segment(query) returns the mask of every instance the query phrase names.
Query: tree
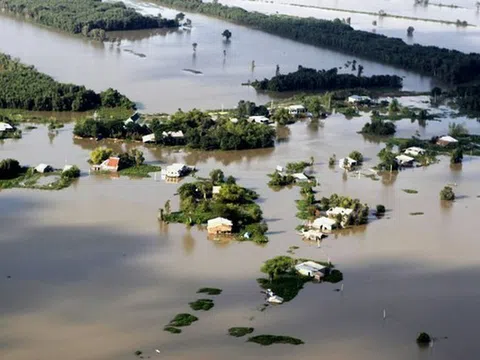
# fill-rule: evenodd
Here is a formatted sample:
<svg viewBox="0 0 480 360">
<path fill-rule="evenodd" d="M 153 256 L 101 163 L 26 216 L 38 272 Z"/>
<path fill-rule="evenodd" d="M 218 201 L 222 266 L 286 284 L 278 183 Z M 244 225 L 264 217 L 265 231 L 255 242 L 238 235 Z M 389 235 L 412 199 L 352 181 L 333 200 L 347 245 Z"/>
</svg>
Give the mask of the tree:
<svg viewBox="0 0 480 360">
<path fill-rule="evenodd" d="M 225 41 L 226 39 L 227 43 L 230 39 L 232 35 L 231 31 L 227 29 L 225 29 L 222 34 L 223 37 L 225 37 Z"/>
<path fill-rule="evenodd" d="M 113 154 L 113 150 L 109 148 L 103 147 L 96 147 L 90 154 L 90 160 L 92 164 L 100 164 L 104 161 L 108 159 Z"/>
<path fill-rule="evenodd" d="M 335 165 L 336 161 L 336 156 L 334 153 L 329 159 L 329 167 L 333 167 Z"/>
<path fill-rule="evenodd" d="M 400 106 L 399 102 L 395 97 L 390 103 L 388 109 L 391 114 L 396 113 L 400 111 Z"/>
<path fill-rule="evenodd" d="M 449 123 L 449 127 L 448 125 L 449 130 L 448 134 L 453 137 L 459 137 L 463 136 L 468 135 L 468 130 L 465 125 L 466 124 Z"/>
<path fill-rule="evenodd" d="M 416 341 L 418 345 L 422 346 L 426 346 L 429 345 L 432 340 L 429 334 L 425 332 L 421 332 L 417 337 Z"/>
<path fill-rule="evenodd" d="M 311 112 L 314 116 L 319 117 L 324 111 L 324 109 L 322 101 L 320 97 L 318 96 L 311 96 L 306 99 L 305 104 L 306 107 L 309 112 Z"/>
<path fill-rule="evenodd" d="M 275 110 L 274 114 L 273 114 L 271 119 L 275 122 L 280 125 L 286 125 L 292 122 L 293 122 L 292 116 L 290 114 L 287 108 L 281 108 L 276 110 Z"/>
<path fill-rule="evenodd" d="M 448 186 L 445 186 L 440 192 L 440 199 L 446 201 L 453 201 L 455 198 L 455 194 L 453 191 L 452 187 Z"/>
<path fill-rule="evenodd" d="M 169 201 L 168 199 L 165 203 L 164 207 L 165 215 L 170 215 L 171 211 L 170 199 Z"/>
<path fill-rule="evenodd" d="M 358 68 L 357 76 L 360 77 L 362 76 L 364 68 L 363 65 L 359 65 Z"/>
<path fill-rule="evenodd" d="M 279 76 L 280 74 L 280 67 L 277 63 L 276 68 L 275 76 Z"/>
<path fill-rule="evenodd" d="M 455 164 L 462 163 L 463 159 L 463 151 L 461 147 L 457 147 L 452 153 L 451 155 L 451 159 L 450 160 L 451 164 Z"/>
<path fill-rule="evenodd" d="M 414 27 L 410 26 L 407 29 L 407 36 L 412 37 L 413 35 L 414 29 L 415 31 Z"/>
<path fill-rule="evenodd" d="M 358 164 L 364 163 L 363 162 L 364 159 L 362 154 L 358 151 L 352 151 L 349 155 L 350 158 L 356 160 Z"/>
<path fill-rule="evenodd" d="M 185 18 L 185 14 L 181 12 L 179 13 L 177 13 L 175 17 L 175 22 L 176 20 L 178 24 L 179 23 Z"/>
<path fill-rule="evenodd" d="M 376 214 L 378 215 L 382 215 L 384 214 L 386 210 L 384 205 L 380 204 L 379 203 L 376 207 Z"/>
<path fill-rule="evenodd" d="M 135 165 L 138 166 L 142 165 L 144 163 L 145 159 L 143 155 L 143 152 L 137 149 L 132 149 L 131 151 L 131 155 L 134 159 Z"/>
<path fill-rule="evenodd" d="M 261 268 L 261 272 L 268 274 L 271 280 L 283 274 L 288 273 L 292 269 L 295 264 L 295 260 L 288 256 L 277 256 L 276 258 L 270 259 L 265 262 Z"/>
<path fill-rule="evenodd" d="M 22 168 L 17 160 L 13 159 L 5 159 L 1 161 L 0 162 L 0 180 L 11 179 L 16 177 L 21 173 L 22 169 Z"/>
<path fill-rule="evenodd" d="M 198 45 L 195 41 L 193 44 L 192 42 L 192 47 L 194 52 L 196 52 L 196 50 Z"/>
<path fill-rule="evenodd" d="M 72 167 L 68 169 L 63 171 L 61 175 L 62 178 L 71 179 L 77 178 L 80 177 L 80 169 L 75 165 L 72 166 Z"/>
<path fill-rule="evenodd" d="M 225 177 L 223 171 L 219 169 L 215 169 L 211 171 L 209 175 L 212 182 L 215 185 L 221 184 L 225 182 Z"/>
</svg>

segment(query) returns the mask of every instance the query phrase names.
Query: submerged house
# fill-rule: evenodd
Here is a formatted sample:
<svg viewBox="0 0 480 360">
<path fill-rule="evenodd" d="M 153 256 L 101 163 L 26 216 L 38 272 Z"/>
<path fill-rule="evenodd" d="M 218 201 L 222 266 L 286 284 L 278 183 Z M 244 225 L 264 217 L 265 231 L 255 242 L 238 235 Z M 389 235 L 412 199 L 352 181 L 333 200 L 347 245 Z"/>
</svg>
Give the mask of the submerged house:
<svg viewBox="0 0 480 360">
<path fill-rule="evenodd" d="M 165 176 L 167 177 L 174 178 L 178 178 L 187 175 L 191 170 L 191 168 L 181 163 L 174 163 L 174 164 L 167 166 L 166 170 L 165 171 Z"/>
<path fill-rule="evenodd" d="M 155 134 L 153 133 L 151 134 L 150 134 L 142 136 L 142 142 L 145 143 L 155 143 L 156 141 Z"/>
<path fill-rule="evenodd" d="M 162 133 L 163 137 L 169 137 L 169 136 L 173 138 L 184 138 L 184 135 L 182 131 L 180 130 L 178 131 L 166 131 L 168 132 L 163 131 Z"/>
<path fill-rule="evenodd" d="M 406 149 L 405 148 L 404 153 L 405 155 L 418 156 L 425 154 L 425 149 L 418 147 L 410 147 Z"/>
<path fill-rule="evenodd" d="M 52 172 L 54 171 L 53 167 L 47 164 L 42 163 L 35 167 L 35 171 L 39 173 L 43 173 Z"/>
<path fill-rule="evenodd" d="M 311 228 L 316 229 L 322 231 L 331 231 L 338 227 L 337 222 L 337 221 L 333 219 L 331 219 L 327 217 L 321 217 L 314 220 L 311 225 Z"/>
<path fill-rule="evenodd" d="M 339 161 L 339 167 L 345 170 L 350 170 L 357 166 L 358 162 L 355 160 L 349 157 L 344 157 L 346 158 L 341 158 Z"/>
<path fill-rule="evenodd" d="M 213 234 L 217 235 L 222 234 L 231 234 L 233 225 L 232 221 L 229 220 L 225 218 L 219 217 L 216 218 L 208 220 L 207 226 L 207 230 L 209 234 Z"/>
<path fill-rule="evenodd" d="M 5 122 L 0 122 L 0 132 L 4 132 L 13 131 L 16 129 L 13 126 Z"/>
<path fill-rule="evenodd" d="M 354 104 L 367 103 L 371 102 L 371 98 L 367 96 L 352 95 L 347 98 L 347 100 L 348 102 Z"/>
<path fill-rule="evenodd" d="M 414 165 L 415 159 L 409 156 L 405 155 L 399 155 L 395 157 L 395 159 L 399 166 L 408 167 L 410 167 Z"/>
<path fill-rule="evenodd" d="M 126 120 L 124 121 L 124 125 L 127 125 L 131 123 L 135 123 L 139 120 L 140 116 L 141 115 L 137 112 L 136 112 Z"/>
<path fill-rule="evenodd" d="M 327 267 L 317 263 L 313 261 L 308 261 L 295 265 L 295 270 L 299 273 L 304 276 L 313 277 L 318 280 L 321 280 L 325 275 L 328 270 L 328 268 Z"/>
<path fill-rule="evenodd" d="M 306 113 L 306 108 L 302 105 L 292 105 L 288 107 L 287 106 L 287 111 L 288 109 L 290 115 L 300 115 Z"/>
<path fill-rule="evenodd" d="M 336 217 L 339 215 L 346 216 L 350 215 L 353 211 L 353 209 L 346 208 L 340 207 L 335 207 L 328 209 L 326 212 L 327 216 L 332 217 Z"/>
<path fill-rule="evenodd" d="M 92 168 L 95 171 L 104 171 L 117 172 L 118 170 L 120 158 L 118 157 L 111 157 L 98 165 L 93 165 Z"/>
<path fill-rule="evenodd" d="M 436 144 L 442 146 L 447 146 L 451 144 L 455 144 L 458 143 L 458 140 L 452 137 L 447 135 L 448 136 L 443 136 L 438 139 Z"/>
</svg>

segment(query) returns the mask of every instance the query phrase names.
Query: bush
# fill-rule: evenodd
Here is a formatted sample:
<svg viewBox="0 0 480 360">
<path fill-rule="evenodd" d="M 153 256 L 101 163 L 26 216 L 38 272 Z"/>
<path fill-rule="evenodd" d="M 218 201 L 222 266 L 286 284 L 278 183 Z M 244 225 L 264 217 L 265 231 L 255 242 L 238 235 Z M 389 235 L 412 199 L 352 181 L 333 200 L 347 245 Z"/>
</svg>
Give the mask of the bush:
<svg viewBox="0 0 480 360">
<path fill-rule="evenodd" d="M 182 332 L 182 330 L 172 326 L 165 326 L 164 328 L 164 332 L 165 331 L 169 332 L 173 334 L 178 334 Z"/>
<path fill-rule="evenodd" d="M 202 310 L 207 311 L 211 309 L 214 305 L 213 300 L 209 299 L 199 299 L 197 300 L 189 303 L 190 307 L 194 310 L 197 311 Z"/>
<path fill-rule="evenodd" d="M 172 319 L 168 325 L 168 326 L 177 327 L 189 326 L 190 325 L 194 322 L 198 320 L 198 318 L 197 317 L 187 313 L 182 313 L 177 315 Z"/>
<path fill-rule="evenodd" d="M 362 164 L 364 159 L 363 155 L 358 151 L 352 151 L 349 155 L 350 158 L 355 160 L 359 163 L 357 164 Z"/>
<path fill-rule="evenodd" d="M 453 191 L 452 187 L 448 186 L 446 186 L 441 190 L 440 195 L 440 199 L 446 201 L 453 201 L 455 198 L 455 194 Z"/>
<path fill-rule="evenodd" d="M 205 288 L 201 288 L 196 292 L 199 293 L 205 293 L 209 295 L 220 295 L 222 291 L 221 289 L 215 288 L 211 288 L 207 287 Z"/>
<path fill-rule="evenodd" d="M 239 337 L 241 337 L 251 333 L 254 331 L 254 328 L 250 327 L 233 327 L 228 329 L 228 332 L 230 336 Z"/>
<path fill-rule="evenodd" d="M 77 178 L 80 177 L 80 170 L 77 166 L 73 165 L 70 169 L 63 171 L 61 175 L 62 178 L 71 179 Z"/>
<path fill-rule="evenodd" d="M 425 332 L 421 332 L 417 337 L 416 341 L 418 345 L 424 346 L 428 345 L 432 340 L 432 339 L 429 334 L 428 334 Z"/>
<path fill-rule="evenodd" d="M 4 180 L 5 179 L 12 179 L 16 177 L 18 177 L 22 170 L 22 168 L 17 160 L 13 159 L 5 159 L 0 162 L 0 179 Z"/>
<path fill-rule="evenodd" d="M 452 151 L 450 162 L 451 164 L 455 164 L 462 163 L 463 159 L 463 150 L 459 147 Z"/>
<path fill-rule="evenodd" d="M 376 206 L 376 214 L 379 215 L 383 215 L 385 213 L 386 209 L 384 205 L 379 204 L 379 205 Z"/>
<path fill-rule="evenodd" d="M 389 121 L 384 121 L 383 119 L 372 116 L 371 123 L 366 123 L 363 127 L 361 133 L 381 136 L 385 136 L 392 135 L 396 132 L 396 128 L 395 124 Z"/>
<path fill-rule="evenodd" d="M 266 346 L 274 344 L 289 344 L 296 345 L 305 344 L 302 340 L 295 338 L 287 336 L 267 335 L 257 335 L 259 336 L 255 336 L 248 339 L 248 342 L 254 342 L 258 344 Z"/>
<path fill-rule="evenodd" d="M 108 159 L 113 154 L 113 150 L 109 148 L 103 147 L 96 147 L 90 154 L 90 160 L 92 164 L 100 164 L 104 161 Z"/>
</svg>

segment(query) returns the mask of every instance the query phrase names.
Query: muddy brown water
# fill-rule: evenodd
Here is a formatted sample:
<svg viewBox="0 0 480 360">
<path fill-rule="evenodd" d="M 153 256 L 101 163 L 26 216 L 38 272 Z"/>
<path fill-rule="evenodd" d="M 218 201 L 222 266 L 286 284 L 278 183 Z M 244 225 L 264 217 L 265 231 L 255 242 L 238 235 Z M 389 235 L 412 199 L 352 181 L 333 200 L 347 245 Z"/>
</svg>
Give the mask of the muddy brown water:
<svg viewBox="0 0 480 360">
<path fill-rule="evenodd" d="M 288 140 L 271 149 L 231 152 L 180 151 L 129 144 L 103 143 L 118 149 L 138 146 L 144 151 L 148 162 L 166 164 L 179 160 L 198 167 L 200 176 L 207 176 L 212 169 L 219 168 L 237 177 L 239 182 L 258 191 L 262 208 L 270 229 L 268 245 L 260 246 L 246 242 L 217 243 L 209 240 L 205 231 L 176 224 L 162 225 L 156 219 L 158 209 L 170 198 L 174 209 L 178 205 L 175 193 L 178 185 L 147 179 L 142 180 L 88 175 L 87 153 L 98 144 L 85 140 L 72 140 L 71 123 L 50 139 L 45 125 L 24 133 L 24 139 L 0 142 L 0 158 L 13 157 L 26 164 L 49 163 L 58 168 L 69 162 L 80 165 L 83 175 L 71 188 L 56 192 L 14 189 L 0 192 L 0 358 L 7 360 L 51 359 L 56 358 L 95 360 L 132 359 L 137 348 L 152 358 L 183 359 L 303 358 L 358 359 L 474 359 L 480 355 L 476 339 L 480 290 L 477 285 L 480 274 L 479 246 L 475 219 L 480 207 L 478 183 L 480 159 L 467 156 L 461 168 L 451 169 L 447 158 L 430 167 L 405 170 L 398 174 L 387 174 L 378 181 L 328 168 L 327 161 L 333 152 L 340 158 L 356 148 L 366 156 L 365 172 L 377 162 L 375 156 L 382 146 L 378 141 L 368 141 L 356 133 L 369 117 L 348 119 L 336 114 L 320 125 L 301 122 L 290 127 Z M 315 158 L 314 172 L 319 181 L 318 196 L 328 196 L 334 192 L 359 198 L 370 205 L 385 204 L 388 210 L 386 218 L 328 237 L 319 248 L 315 244 L 303 242 L 296 233 L 295 200 L 299 198 L 298 188 L 273 191 L 266 186 L 268 172 L 289 161 L 308 160 L 311 155 Z M 340 285 L 308 284 L 293 301 L 259 312 L 264 300 L 255 279 L 261 276 L 259 269 L 265 259 L 284 254 L 292 244 L 299 246 L 294 256 L 325 260 L 329 258 L 344 272 L 344 293 L 334 292 Z M 188 302 L 197 299 L 196 290 L 206 285 L 224 289 L 211 311 L 195 313 L 200 319 L 177 336 L 163 331 L 163 326 L 178 312 L 189 312 Z M 292 335 L 307 343 L 297 347 L 282 345 L 264 347 L 225 335 L 230 326 L 252 326 L 256 333 Z M 409 121 L 398 122 L 399 131 L 407 137 L 421 130 L 427 136 L 446 131 L 448 119 L 441 123 L 430 121 L 424 129 Z M 454 183 L 459 199 L 449 206 L 439 203 L 438 192 L 447 183 Z M 426 331 L 439 338 L 432 348 L 420 350 L 414 342 L 418 331 Z M 402 192 L 405 187 L 418 190 L 416 196 Z M 469 121 L 470 131 L 477 131 L 478 123 Z M 410 216 L 410 212 L 424 212 L 424 216 Z"/>
</svg>

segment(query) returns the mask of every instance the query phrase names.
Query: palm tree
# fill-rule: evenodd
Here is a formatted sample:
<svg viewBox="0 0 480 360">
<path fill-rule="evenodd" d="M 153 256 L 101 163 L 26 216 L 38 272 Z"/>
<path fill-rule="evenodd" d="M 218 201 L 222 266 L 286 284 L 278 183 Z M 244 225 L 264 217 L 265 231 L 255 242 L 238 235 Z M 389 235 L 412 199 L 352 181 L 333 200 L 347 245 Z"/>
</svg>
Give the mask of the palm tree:
<svg viewBox="0 0 480 360">
<path fill-rule="evenodd" d="M 231 39 L 232 34 L 230 30 L 226 29 L 225 29 L 222 34 L 223 37 L 225 37 L 226 41 L 229 41 L 230 37 Z"/>
</svg>

